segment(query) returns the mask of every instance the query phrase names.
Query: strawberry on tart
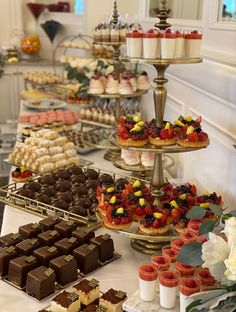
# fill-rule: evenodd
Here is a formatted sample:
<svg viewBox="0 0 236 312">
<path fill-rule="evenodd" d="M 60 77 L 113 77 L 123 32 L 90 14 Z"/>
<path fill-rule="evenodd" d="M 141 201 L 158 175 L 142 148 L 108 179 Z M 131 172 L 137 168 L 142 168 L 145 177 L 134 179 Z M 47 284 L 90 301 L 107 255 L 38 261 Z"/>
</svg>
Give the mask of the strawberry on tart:
<svg viewBox="0 0 236 312">
<path fill-rule="evenodd" d="M 104 216 L 106 215 L 106 213 L 107 207 L 108 207 L 111 200 L 114 196 L 116 192 L 116 188 L 114 187 L 108 187 L 102 191 L 98 200 L 98 209 L 100 213 Z M 116 197 L 115 198 L 116 200 Z M 114 198 L 113 199 L 114 201 Z"/>
<path fill-rule="evenodd" d="M 125 229 L 131 226 L 132 222 L 132 215 L 124 208 L 123 207 L 115 208 L 109 207 L 111 208 L 107 209 L 106 216 L 103 221 L 104 225 L 108 228 L 112 229 L 121 230 Z"/>
<path fill-rule="evenodd" d="M 148 142 L 148 129 L 144 121 L 141 121 L 139 116 L 131 117 L 132 116 L 128 116 L 126 117 L 121 117 L 120 121 L 119 122 L 117 139 L 118 143 L 122 146 L 135 147 L 141 147 L 145 146 Z"/>
<path fill-rule="evenodd" d="M 149 127 L 149 143 L 156 146 L 171 145 L 176 144 L 176 139 L 173 125 L 172 125 L 168 122 L 165 123 L 163 128 L 158 128 L 156 125 L 156 120 L 154 119 L 150 122 Z"/>
<path fill-rule="evenodd" d="M 151 235 L 160 235 L 165 234 L 167 233 L 169 229 L 169 225 L 167 223 L 167 217 L 164 213 L 154 212 L 153 213 L 144 215 L 139 225 L 139 230 L 142 234 Z"/>
</svg>

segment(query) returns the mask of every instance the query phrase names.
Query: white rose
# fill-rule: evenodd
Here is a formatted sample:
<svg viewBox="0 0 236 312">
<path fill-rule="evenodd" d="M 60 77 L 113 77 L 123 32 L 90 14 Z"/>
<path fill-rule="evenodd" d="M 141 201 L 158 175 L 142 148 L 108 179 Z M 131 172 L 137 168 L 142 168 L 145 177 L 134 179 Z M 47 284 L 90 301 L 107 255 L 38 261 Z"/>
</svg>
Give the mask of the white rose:
<svg viewBox="0 0 236 312">
<path fill-rule="evenodd" d="M 236 236 L 236 217 L 232 217 L 228 219 L 225 222 L 225 227 L 223 231 L 221 232 L 225 233 L 226 236 L 228 240 L 229 245 L 231 246 L 231 243 L 233 243 L 234 239 Z"/>
<path fill-rule="evenodd" d="M 229 256 L 224 262 L 227 269 L 225 272 L 225 276 L 228 277 L 226 278 L 232 281 L 236 281 L 236 243 L 232 244 Z"/>
</svg>

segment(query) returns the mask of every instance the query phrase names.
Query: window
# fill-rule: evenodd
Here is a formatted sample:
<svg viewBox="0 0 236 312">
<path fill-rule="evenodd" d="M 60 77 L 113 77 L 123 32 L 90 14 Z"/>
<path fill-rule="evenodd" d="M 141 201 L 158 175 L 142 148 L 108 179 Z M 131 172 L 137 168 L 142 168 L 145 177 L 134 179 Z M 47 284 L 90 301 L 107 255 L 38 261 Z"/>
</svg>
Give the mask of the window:
<svg viewBox="0 0 236 312">
<path fill-rule="evenodd" d="M 84 12 L 84 0 L 75 0 L 75 13 L 77 14 L 81 14 L 81 16 Z"/>
</svg>

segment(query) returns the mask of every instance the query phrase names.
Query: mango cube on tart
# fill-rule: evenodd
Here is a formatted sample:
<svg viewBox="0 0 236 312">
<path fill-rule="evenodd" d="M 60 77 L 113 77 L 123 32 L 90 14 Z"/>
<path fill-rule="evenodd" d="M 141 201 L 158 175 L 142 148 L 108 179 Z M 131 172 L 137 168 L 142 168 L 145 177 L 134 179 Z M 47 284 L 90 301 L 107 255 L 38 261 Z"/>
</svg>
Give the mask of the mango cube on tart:
<svg viewBox="0 0 236 312">
<path fill-rule="evenodd" d="M 124 146 L 137 147 L 141 147 L 145 146 L 148 142 L 148 128 L 144 121 L 140 120 L 140 116 L 131 117 L 133 116 L 127 116 L 125 117 L 121 117 L 119 123 L 118 127 L 117 140 L 120 145 Z"/>
<path fill-rule="evenodd" d="M 163 128 L 160 128 L 156 126 L 156 121 L 154 118 L 149 124 L 149 143 L 156 146 L 171 145 L 176 144 L 176 137 L 174 129 L 174 126 L 169 122 L 164 122 Z"/>
<path fill-rule="evenodd" d="M 156 212 L 151 212 L 153 213 L 144 215 L 142 219 L 139 224 L 139 231 L 144 234 L 151 235 L 161 235 L 167 233 L 169 229 L 169 225 L 167 223 L 167 217 L 164 213 Z"/>
<path fill-rule="evenodd" d="M 106 212 L 106 216 L 103 222 L 106 227 L 113 229 L 120 230 L 128 228 L 132 223 L 133 217 L 132 219 L 132 214 L 126 209 L 122 207 L 117 208 L 115 207 L 109 207 Z"/>
</svg>

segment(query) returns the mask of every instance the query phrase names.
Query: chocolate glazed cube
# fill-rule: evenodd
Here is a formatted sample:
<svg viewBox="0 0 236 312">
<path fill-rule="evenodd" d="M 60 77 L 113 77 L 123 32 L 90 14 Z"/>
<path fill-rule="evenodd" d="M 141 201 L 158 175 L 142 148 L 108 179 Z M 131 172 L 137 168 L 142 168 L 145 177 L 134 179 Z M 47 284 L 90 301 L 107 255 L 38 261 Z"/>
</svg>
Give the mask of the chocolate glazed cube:
<svg viewBox="0 0 236 312">
<path fill-rule="evenodd" d="M 0 248 L 0 275 L 1 277 L 5 277 L 8 274 L 9 262 L 13 259 L 18 257 L 18 254 L 15 247 L 13 246 L 9 246 L 11 247 Z"/>
<path fill-rule="evenodd" d="M 98 248 L 97 246 L 92 244 L 88 245 L 89 244 L 85 244 L 79 247 L 74 250 L 73 254 L 77 262 L 78 268 L 83 274 L 87 274 L 97 269 L 98 265 L 99 253 Z"/>
<path fill-rule="evenodd" d="M 50 260 L 57 258 L 60 254 L 58 250 L 55 246 L 49 247 L 50 246 L 46 246 L 42 247 L 33 251 L 33 255 L 37 258 L 38 262 L 42 265 L 48 267 L 49 265 Z"/>
<path fill-rule="evenodd" d="M 102 262 L 104 262 L 113 258 L 114 246 L 113 241 L 110 235 L 108 234 L 104 234 L 106 235 L 101 235 L 91 239 L 91 243 L 97 246 L 99 251 L 99 260 Z"/>
</svg>

